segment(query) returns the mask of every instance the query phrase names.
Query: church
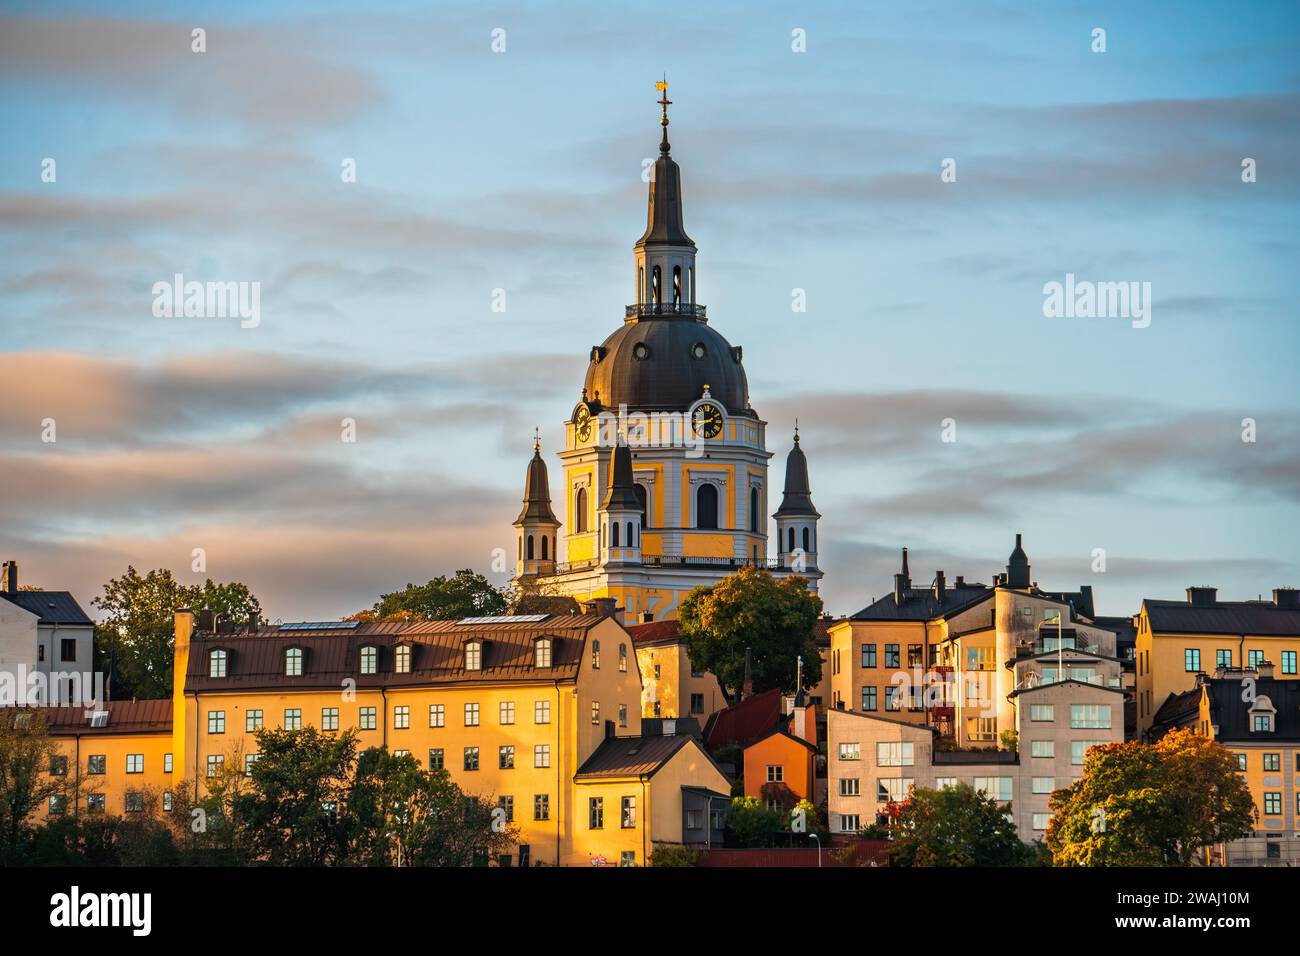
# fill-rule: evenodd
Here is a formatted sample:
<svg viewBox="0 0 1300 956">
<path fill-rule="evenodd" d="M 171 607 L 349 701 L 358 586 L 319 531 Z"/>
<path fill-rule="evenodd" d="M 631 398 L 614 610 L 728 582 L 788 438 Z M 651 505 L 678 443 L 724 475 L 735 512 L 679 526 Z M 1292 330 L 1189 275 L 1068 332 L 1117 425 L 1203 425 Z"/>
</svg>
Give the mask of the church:
<svg viewBox="0 0 1300 956">
<path fill-rule="evenodd" d="M 775 555 L 768 541 L 769 490 L 767 424 L 750 402 L 742 351 L 709 324 L 706 307 L 697 300 L 697 246 L 685 230 L 681 168 L 671 155 L 666 84 L 660 84 L 662 136 L 649 187 L 647 227 L 633 247 L 633 295 L 621 325 L 592 349 L 580 396 L 565 424 L 559 501 L 552 500 L 547 466 L 538 441 L 527 469 L 523 507 L 514 523 L 517 533 L 516 585 L 542 594 L 614 599 L 628 624 L 674 618 L 680 601 L 696 586 L 711 584 L 750 564 L 780 576 L 800 574 L 815 591 L 823 574 L 818 563 L 818 515 L 811 498 L 807 461 L 796 429 L 786 460 L 782 499 L 774 514 L 777 536 Z"/>
</svg>

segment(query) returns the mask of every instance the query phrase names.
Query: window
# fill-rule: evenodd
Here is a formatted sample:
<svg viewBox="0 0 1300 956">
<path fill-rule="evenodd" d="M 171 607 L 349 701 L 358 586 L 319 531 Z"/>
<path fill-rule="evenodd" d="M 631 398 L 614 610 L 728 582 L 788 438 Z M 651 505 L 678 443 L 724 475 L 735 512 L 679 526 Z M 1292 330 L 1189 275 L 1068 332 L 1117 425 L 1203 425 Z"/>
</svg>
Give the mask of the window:
<svg viewBox="0 0 1300 956">
<path fill-rule="evenodd" d="M 975 790 L 1000 803 L 1010 803 L 1013 796 L 1013 777 L 973 777 L 972 785 Z"/>
<path fill-rule="evenodd" d="M 864 686 L 862 689 L 862 710 L 865 712 L 873 712 L 877 710 L 877 688 L 874 686 Z"/>
<path fill-rule="evenodd" d="M 716 486 L 707 482 L 700 485 L 696 494 L 696 527 L 702 529 L 718 529 L 718 492 Z"/>
<path fill-rule="evenodd" d="M 1185 651 L 1185 660 L 1184 664 L 1186 672 L 1200 672 L 1200 650 L 1195 648 L 1187 648 Z"/>
<path fill-rule="evenodd" d="M 1035 740 L 1031 742 L 1031 757 L 1036 758 L 1055 758 L 1054 740 Z"/>
<path fill-rule="evenodd" d="M 283 729 L 288 730 L 300 730 L 302 726 L 301 713 L 301 709 L 297 708 L 291 708 L 284 711 Z M 368 708 L 371 712 L 372 730 L 373 728 L 373 714 L 374 708 Z M 363 722 L 364 727 L 364 715 L 367 708 L 362 708 Z"/>
<path fill-rule="evenodd" d="M 1086 754 L 1089 749 L 1094 746 L 1104 745 L 1105 741 L 1071 741 L 1071 764 L 1077 766 L 1083 765 Z"/>
<path fill-rule="evenodd" d="M 900 711 L 903 695 L 903 690 L 900 686 L 892 685 L 885 688 L 885 711 Z"/>
<path fill-rule="evenodd" d="M 1232 668 L 1232 657 L 1233 653 L 1231 649 L 1218 649 L 1216 652 L 1216 668 Z"/>
<path fill-rule="evenodd" d="M 1111 705 L 1076 705 L 1071 705 L 1071 729 L 1109 729 L 1111 725 Z"/>
<path fill-rule="evenodd" d="M 550 702 L 544 700 L 535 702 L 535 724 L 550 724 Z"/>
<path fill-rule="evenodd" d="M 548 638 L 539 638 L 535 644 L 535 667 L 540 668 L 550 668 L 552 665 L 552 641 Z"/>
<path fill-rule="evenodd" d="M 468 671 L 477 671 L 481 670 L 482 658 L 482 642 L 476 641 L 470 641 L 465 644 L 465 669 Z"/>
<path fill-rule="evenodd" d="M 429 770 L 441 770 L 445 769 L 445 761 L 443 748 L 431 748 L 429 751 Z"/>
<path fill-rule="evenodd" d="M 1264 650 L 1252 650 L 1248 652 L 1248 666 L 1253 669 L 1257 669 L 1259 665 L 1264 662 Z"/>
<path fill-rule="evenodd" d="M 1246 772 L 1248 768 L 1248 755 L 1245 753 L 1236 753 L 1237 770 L 1240 772 Z"/>
<path fill-rule="evenodd" d="M 464 747 L 464 770 L 469 771 L 477 771 L 479 768 L 479 747 Z"/>
<path fill-rule="evenodd" d="M 654 679 L 658 681 L 661 677 L 661 665 L 655 662 L 653 670 Z"/>
<path fill-rule="evenodd" d="M 899 803 L 906 800 L 913 784 L 913 780 L 909 778 L 894 778 L 890 779 L 877 779 L 877 802 L 890 802 Z"/>
<path fill-rule="evenodd" d="M 592 669 L 599 669 L 600 665 L 600 645 L 599 640 L 593 640 L 591 643 L 591 665 Z"/>
<path fill-rule="evenodd" d="M 144 767 L 144 754 L 128 754 L 126 758 L 126 772 L 129 774 L 143 773 Z"/>
<path fill-rule="evenodd" d="M 580 488 L 576 490 L 575 499 L 575 533 L 583 533 L 588 531 L 588 496 L 585 488 Z"/>
<path fill-rule="evenodd" d="M 699 830 L 703 828 L 703 812 L 697 809 L 690 809 L 686 811 L 686 828 L 689 830 Z"/>
<path fill-rule="evenodd" d="M 910 766 L 914 765 L 914 745 L 910 742 L 878 742 L 876 746 L 877 754 L 877 766 L 883 767 Z"/>
<path fill-rule="evenodd" d="M 860 743 L 856 742 L 841 742 L 839 745 L 839 760 L 860 760 Z"/>
<path fill-rule="evenodd" d="M 499 723 L 502 725 L 513 725 L 515 722 L 515 705 L 513 701 L 504 701 L 499 703 Z"/>
<path fill-rule="evenodd" d="M 859 815 L 853 814 L 841 814 L 839 818 L 840 822 L 840 832 L 857 832 L 860 828 L 860 819 Z"/>
<path fill-rule="evenodd" d="M 411 647 L 408 645 L 398 645 L 394 651 L 394 665 L 397 673 L 409 673 L 411 661 Z"/>
<path fill-rule="evenodd" d="M 619 547 L 619 524 L 616 520 L 609 524 L 610 546 L 614 548 Z"/>
<path fill-rule="evenodd" d="M 372 706 L 367 707 L 361 707 L 359 711 L 359 724 L 361 730 L 373 730 L 377 729 L 377 708 Z"/>
<path fill-rule="evenodd" d="M 550 768 L 550 746 L 545 744 L 540 744 L 534 746 L 534 764 L 535 768 Z"/>
<path fill-rule="evenodd" d="M 377 669 L 377 665 L 378 649 L 373 646 L 363 646 L 360 652 L 361 656 L 360 661 L 361 673 L 364 675 L 372 675 L 376 673 Z"/>
<path fill-rule="evenodd" d="M 290 648 L 285 650 L 285 676 L 302 676 L 303 653 L 302 649 L 296 648 Z"/>
<path fill-rule="evenodd" d="M 66 797 L 60 794 L 52 795 L 48 798 L 48 811 L 50 815 L 63 815 L 66 811 Z"/>
<path fill-rule="evenodd" d="M 49 774 L 56 776 L 66 776 L 68 769 L 68 759 L 66 755 L 56 754 L 50 756 Z"/>
<path fill-rule="evenodd" d="M 627 645 L 622 643 L 619 646 L 619 671 L 626 673 L 627 671 L 627 662 L 628 658 L 627 653 Z"/>
<path fill-rule="evenodd" d="M 1030 720 L 1036 722 L 1049 722 L 1054 721 L 1054 705 L 1046 705 L 1037 704 L 1031 705 L 1030 712 Z"/>
<path fill-rule="evenodd" d="M 1293 651 L 1281 651 L 1281 668 L 1283 674 L 1293 675 L 1297 674 L 1297 652 Z"/>
<path fill-rule="evenodd" d="M 864 643 L 861 647 L 861 666 L 865 668 L 875 668 L 877 665 L 877 645 Z"/>
<path fill-rule="evenodd" d="M 771 783 L 776 782 L 784 782 L 784 769 L 783 765 L 768 765 L 766 769 L 767 777 L 767 782 Z"/>
<path fill-rule="evenodd" d="M 549 794 L 536 794 L 534 797 L 534 821 L 545 821 L 549 820 Z"/>
<path fill-rule="evenodd" d="M 225 711 L 208 711 L 207 718 L 207 732 L 210 734 L 223 734 L 225 731 Z"/>
<path fill-rule="evenodd" d="M 102 775 L 106 773 L 106 755 L 88 755 L 87 770 L 87 775 Z"/>
<path fill-rule="evenodd" d="M 126 812 L 142 812 L 144 808 L 144 796 L 142 792 L 136 791 L 129 791 L 125 794 L 124 807 Z"/>
<path fill-rule="evenodd" d="M 633 796 L 624 796 L 621 800 L 621 827 L 627 829 L 636 827 L 636 798 Z"/>
<path fill-rule="evenodd" d="M 1055 782 L 1053 777 L 1032 777 L 1032 793 L 1037 794 L 1051 794 L 1055 789 Z"/>
<path fill-rule="evenodd" d="M 591 716 L 592 725 L 599 724 L 600 720 L 600 705 L 598 701 L 592 701 Z"/>
<path fill-rule="evenodd" d="M 261 756 L 260 754 L 246 754 L 244 760 L 244 772 L 246 776 L 252 776 L 253 766 Z"/>
<path fill-rule="evenodd" d="M 212 650 L 209 655 L 209 674 L 210 678 L 225 678 L 227 675 L 227 652 L 224 650 Z"/>
<path fill-rule="evenodd" d="M 464 706 L 464 726 L 468 727 L 480 725 L 480 705 L 477 703 L 466 703 Z"/>
<path fill-rule="evenodd" d="M 1266 733 L 1272 731 L 1272 714 L 1257 714 L 1252 716 L 1252 732 L 1262 732 Z"/>
<path fill-rule="evenodd" d="M 628 709 L 626 704 L 620 704 L 618 714 L 618 726 L 622 728 L 627 728 Z M 703 696 L 701 695 L 693 695 L 692 700 L 696 696 Z"/>
<path fill-rule="evenodd" d="M 809 527 L 804 527 L 802 530 L 802 547 L 804 551 L 809 553 L 813 550 L 811 544 L 811 533 Z"/>
<path fill-rule="evenodd" d="M 1280 791 L 1265 791 L 1263 795 L 1263 814 L 1269 816 L 1280 815 L 1282 811 L 1282 799 Z"/>
<path fill-rule="evenodd" d="M 246 732 L 252 733 L 263 728 L 263 711 L 260 709 L 251 709 L 246 712 Z"/>
<path fill-rule="evenodd" d="M 407 705 L 394 706 L 393 713 L 393 723 L 394 729 L 409 729 L 410 723 L 410 707 Z"/>
<path fill-rule="evenodd" d="M 335 707 L 322 708 L 321 723 L 321 729 L 325 731 L 337 731 L 339 728 L 339 708 Z"/>
<path fill-rule="evenodd" d="M 445 726 L 445 705 L 441 704 L 431 704 L 429 708 L 429 727 L 434 728 L 440 728 Z"/>
<path fill-rule="evenodd" d="M 60 643 L 60 655 L 61 661 L 68 662 L 76 661 L 76 639 L 63 638 Z"/>
<path fill-rule="evenodd" d="M 219 754 L 210 754 L 207 758 L 207 778 L 213 778 L 219 775 L 224 765 L 224 756 Z"/>
<path fill-rule="evenodd" d="M 885 644 L 885 662 L 884 667 L 898 669 L 900 665 L 900 644 Z"/>
<path fill-rule="evenodd" d="M 908 644 L 908 667 L 920 667 L 922 664 L 922 645 L 918 644 Z"/>
<path fill-rule="evenodd" d="M 636 863 L 635 851 L 622 851 L 620 855 L 620 868 L 626 868 L 635 867 Z"/>
<path fill-rule="evenodd" d="M 1281 757 L 1280 753 L 1263 753 L 1263 770 L 1266 772 L 1280 772 L 1281 768 Z"/>
<path fill-rule="evenodd" d="M 958 782 L 957 778 L 953 777 L 937 777 L 935 781 L 935 790 L 941 790 L 958 786 Z"/>
<path fill-rule="evenodd" d="M 499 747 L 499 769 L 514 769 L 515 763 L 515 747 L 512 745 L 503 745 Z"/>
<path fill-rule="evenodd" d="M 704 693 L 692 693 L 690 697 L 690 714 L 703 714 L 705 709 L 704 697 Z"/>
<path fill-rule="evenodd" d="M 106 808 L 106 798 L 104 793 L 93 793 L 88 795 L 87 800 L 87 807 L 89 812 L 103 812 Z"/>
<path fill-rule="evenodd" d="M 1034 813 L 1032 816 L 1032 828 L 1036 831 L 1042 831 L 1047 829 L 1050 823 L 1051 818 L 1051 814 L 1047 813 Z"/>
<path fill-rule="evenodd" d="M 749 515 L 748 530 L 756 533 L 759 529 L 759 495 L 757 487 L 751 487 L 749 499 Z"/>
<path fill-rule="evenodd" d="M 603 798 L 597 797 L 589 798 L 589 829 L 603 829 Z"/>
<path fill-rule="evenodd" d="M 858 778 L 840 778 L 839 783 L 839 796 L 856 796 L 860 795 L 860 782 Z"/>
</svg>

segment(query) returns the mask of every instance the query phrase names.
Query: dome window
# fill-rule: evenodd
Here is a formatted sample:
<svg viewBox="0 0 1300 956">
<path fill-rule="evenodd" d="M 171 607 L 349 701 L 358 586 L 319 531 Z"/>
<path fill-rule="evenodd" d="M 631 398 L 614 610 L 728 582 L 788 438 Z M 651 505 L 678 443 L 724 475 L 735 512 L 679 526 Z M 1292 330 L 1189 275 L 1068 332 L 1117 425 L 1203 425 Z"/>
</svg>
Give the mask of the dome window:
<svg viewBox="0 0 1300 956">
<path fill-rule="evenodd" d="M 702 342 L 696 342 L 691 348 L 691 357 L 696 360 L 703 360 L 707 353 L 705 346 Z"/>
<path fill-rule="evenodd" d="M 633 348 L 633 356 L 638 360 L 644 361 L 648 358 L 650 353 L 647 345 L 643 342 L 637 342 Z"/>
</svg>

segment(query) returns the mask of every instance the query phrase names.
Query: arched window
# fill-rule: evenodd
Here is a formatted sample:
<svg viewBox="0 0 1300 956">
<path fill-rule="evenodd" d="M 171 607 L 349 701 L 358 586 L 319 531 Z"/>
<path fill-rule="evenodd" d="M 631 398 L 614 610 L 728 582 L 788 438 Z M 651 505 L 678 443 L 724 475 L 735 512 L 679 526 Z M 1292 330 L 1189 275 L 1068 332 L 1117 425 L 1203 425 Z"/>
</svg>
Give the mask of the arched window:
<svg viewBox="0 0 1300 956">
<path fill-rule="evenodd" d="M 651 290 L 651 299 L 655 305 L 661 304 L 661 270 L 660 266 L 656 265 L 652 267 Z"/>
<path fill-rule="evenodd" d="M 802 531 L 802 544 L 804 552 L 812 552 L 810 533 L 810 529 L 808 527 L 804 527 Z"/>
<path fill-rule="evenodd" d="M 285 652 L 285 676 L 302 676 L 303 651 L 299 648 L 288 648 Z"/>
<path fill-rule="evenodd" d="M 628 521 L 626 529 L 626 541 L 628 547 L 636 547 L 636 543 L 634 533 L 634 525 L 632 521 Z"/>
<path fill-rule="evenodd" d="M 212 678 L 223 678 L 227 676 L 227 652 L 224 650 L 215 650 L 210 653 L 210 669 L 209 676 Z"/>
<path fill-rule="evenodd" d="M 760 529 L 758 527 L 759 495 L 757 487 L 752 487 L 750 491 L 749 506 L 749 531 L 756 532 Z"/>
<path fill-rule="evenodd" d="M 672 301 L 674 309 L 678 309 L 682 301 L 682 275 L 680 266 L 674 266 L 673 273 L 673 278 Z"/>
<path fill-rule="evenodd" d="M 588 531 L 587 506 L 587 493 L 585 488 L 579 488 L 576 493 L 575 498 L 575 531 L 579 533 Z"/>
<path fill-rule="evenodd" d="M 548 535 L 543 535 L 541 539 L 541 557 L 543 561 L 548 560 Z"/>
<path fill-rule="evenodd" d="M 619 547 L 619 524 L 616 520 L 610 523 L 610 547 L 615 548 Z"/>
<path fill-rule="evenodd" d="M 637 299 L 638 303 L 643 303 L 645 299 L 645 273 L 644 266 L 641 266 L 638 271 L 638 276 Z"/>
<path fill-rule="evenodd" d="M 696 513 L 696 527 L 706 529 L 718 529 L 718 492 L 715 486 L 708 483 L 703 483 L 697 492 Z"/>
<path fill-rule="evenodd" d="M 534 560 L 534 537 L 530 534 L 527 538 L 527 560 Z"/>
<path fill-rule="evenodd" d="M 363 646 L 360 651 L 360 672 L 364 675 L 374 675 L 377 671 L 377 663 L 378 651 L 377 647 L 371 646 Z"/>
<path fill-rule="evenodd" d="M 523 550 L 524 546 L 523 542 L 523 538 L 521 535 L 518 541 L 518 560 L 523 560 Z"/>
<path fill-rule="evenodd" d="M 787 552 L 793 552 L 795 547 L 795 532 L 794 528 L 788 528 L 788 543 Z"/>
<path fill-rule="evenodd" d="M 479 671 L 482 667 L 482 642 L 474 640 L 466 642 L 464 646 L 465 662 L 465 670 L 472 671 Z"/>
<path fill-rule="evenodd" d="M 643 529 L 650 526 L 648 520 L 649 515 L 648 508 L 648 496 L 647 491 L 644 485 L 638 484 L 635 487 L 635 492 L 639 505 L 640 510 L 641 526 Z"/>
<path fill-rule="evenodd" d="M 688 270 L 688 276 L 689 280 L 688 287 L 689 302 L 696 302 L 696 296 L 694 270 L 693 266 L 690 266 Z"/>
</svg>

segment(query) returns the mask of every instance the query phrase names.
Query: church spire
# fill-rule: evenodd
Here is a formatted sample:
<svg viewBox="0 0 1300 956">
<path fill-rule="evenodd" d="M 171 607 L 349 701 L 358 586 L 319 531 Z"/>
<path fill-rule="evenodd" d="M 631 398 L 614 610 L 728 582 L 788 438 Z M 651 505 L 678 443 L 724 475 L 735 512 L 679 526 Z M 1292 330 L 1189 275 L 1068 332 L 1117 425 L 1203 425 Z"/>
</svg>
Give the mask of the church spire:
<svg viewBox="0 0 1300 956">
<path fill-rule="evenodd" d="M 551 508 L 547 467 L 540 453 L 540 436 L 535 431 L 534 454 L 527 467 L 523 507 L 515 523 L 516 527 L 531 521 L 559 525 Z"/>
<path fill-rule="evenodd" d="M 688 246 L 693 257 L 695 244 L 684 230 L 680 169 L 670 155 L 671 147 L 668 138 L 668 120 L 667 107 L 673 102 L 667 98 L 667 82 L 663 81 L 655 85 L 663 93 L 660 100 L 662 136 L 659 150 L 660 154 L 655 163 L 649 189 L 648 221 L 646 231 L 636 244 L 638 251 L 648 245 L 673 245 Z"/>
<path fill-rule="evenodd" d="M 661 99 L 658 101 L 662 108 L 661 124 L 662 128 L 662 138 L 660 146 L 660 153 L 667 155 L 671 148 L 668 137 L 668 128 L 669 122 L 667 108 L 673 102 L 667 99 L 667 91 L 666 72 L 662 81 L 656 84 L 656 88 L 662 93 Z"/>
</svg>

